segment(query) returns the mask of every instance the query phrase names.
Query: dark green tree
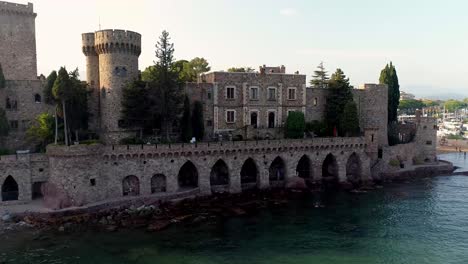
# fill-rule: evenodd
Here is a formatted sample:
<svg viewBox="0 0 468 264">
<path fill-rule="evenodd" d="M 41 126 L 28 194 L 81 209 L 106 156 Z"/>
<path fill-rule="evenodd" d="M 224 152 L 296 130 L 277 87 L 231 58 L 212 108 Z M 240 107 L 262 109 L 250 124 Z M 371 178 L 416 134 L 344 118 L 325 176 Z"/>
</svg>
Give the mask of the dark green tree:
<svg viewBox="0 0 468 264">
<path fill-rule="evenodd" d="M 79 80 L 79 76 L 78 69 L 76 69 L 69 73 L 70 87 L 69 86 L 70 92 L 66 108 L 67 109 L 68 127 L 70 131 L 74 131 L 75 133 L 74 137 L 75 141 L 79 141 L 78 135 L 80 131 L 86 131 L 88 127 L 88 117 L 89 117 L 87 100 L 88 98 L 88 94 L 87 87 L 86 83 Z"/>
<path fill-rule="evenodd" d="M 54 141 L 55 121 L 53 116 L 47 113 L 41 113 L 36 119 L 34 124 L 27 130 L 26 135 L 28 140 L 38 145 L 40 151 L 45 151 L 46 146 Z"/>
<path fill-rule="evenodd" d="M 397 74 L 396 70 L 391 61 L 389 65 L 388 63 L 385 68 L 381 72 L 379 80 L 379 84 L 387 84 L 388 88 L 388 121 L 389 123 L 397 121 L 399 101 L 400 97 L 400 92 L 399 88 L 400 88 Z"/>
<path fill-rule="evenodd" d="M 121 115 L 123 120 L 126 127 L 134 127 L 138 128 L 142 130 L 151 125 L 152 116 L 149 110 L 150 108 L 148 97 L 148 89 L 147 85 L 148 83 L 141 80 L 135 80 L 127 85 L 123 90 L 122 101 L 122 110 Z"/>
<path fill-rule="evenodd" d="M 254 72 L 254 69 L 250 67 L 232 67 L 227 70 L 229 72 L 238 72 L 249 73 Z"/>
<path fill-rule="evenodd" d="M 174 45 L 170 41 L 169 33 L 167 31 L 163 31 L 156 46 L 156 57 L 159 59 L 151 72 L 149 96 L 151 100 L 151 107 L 150 111 L 155 115 L 158 115 L 160 120 L 163 134 L 168 142 L 170 139 L 170 134 L 174 121 L 180 117 L 183 99 L 183 88 L 179 78 L 178 73 L 173 66 L 174 60 L 173 56 L 174 50 Z"/>
<path fill-rule="evenodd" d="M 327 124 L 328 135 L 333 135 L 335 128 L 340 136 L 345 133 L 340 125 L 344 110 L 347 103 L 353 100 L 352 90 L 352 86 L 349 84 L 349 80 L 346 76 L 341 69 L 337 69 L 335 73 L 333 73 L 328 83 L 329 95 L 328 93 L 325 109 L 325 120 Z"/>
<path fill-rule="evenodd" d="M 313 79 L 310 82 L 311 85 L 315 88 L 327 88 L 329 79 L 327 72 L 324 66 L 322 61 L 318 66 L 316 71 L 314 71 Z"/>
<path fill-rule="evenodd" d="M 204 137 L 204 129 L 205 131 L 204 125 L 203 106 L 201 102 L 199 101 L 195 101 L 194 104 L 193 108 L 192 121 L 192 127 L 193 135 L 197 140 L 198 141 L 202 141 Z"/>
<path fill-rule="evenodd" d="M 444 106 L 446 111 L 450 112 L 451 113 L 455 112 L 455 111 L 466 107 L 467 105 L 465 102 L 452 99 L 445 101 Z"/>
<path fill-rule="evenodd" d="M 52 91 L 54 98 L 59 102 L 62 107 L 62 115 L 64 122 L 64 133 L 65 145 L 69 145 L 68 128 L 67 124 L 66 107 L 66 103 L 69 99 L 71 94 L 71 90 L 70 88 L 71 84 L 69 74 L 65 68 L 61 67 L 59 71 L 56 79 L 53 86 Z"/>
<path fill-rule="evenodd" d="M 52 105 L 56 103 L 52 92 L 53 86 L 57 77 L 57 73 L 56 71 L 52 71 L 49 75 L 46 80 L 46 83 L 44 87 L 44 99 L 45 103 L 50 104 Z"/>
<path fill-rule="evenodd" d="M 192 120 L 190 102 L 189 97 L 185 96 L 183 108 L 183 114 L 181 120 L 180 126 L 181 130 L 181 140 L 184 142 L 189 142 L 192 138 Z"/>
<path fill-rule="evenodd" d="M 6 82 L 5 78 L 1 64 L 0 65 L 0 88 L 5 88 L 6 86 Z"/>
<path fill-rule="evenodd" d="M 285 137 L 287 138 L 291 138 L 295 139 L 302 138 L 304 137 L 305 125 L 305 118 L 303 113 L 298 111 L 293 111 L 295 112 L 290 112 L 287 118 L 286 124 Z"/>
<path fill-rule="evenodd" d="M 355 136 L 359 136 L 360 132 L 359 123 L 359 118 L 356 103 L 352 100 L 347 102 L 344 108 L 344 111 L 342 115 L 340 124 L 342 132 L 343 132 L 345 136 L 351 137 Z"/>
<path fill-rule="evenodd" d="M 420 100 L 410 99 L 406 100 L 401 100 L 399 104 L 399 109 L 401 113 L 409 114 L 413 114 L 415 113 L 417 109 L 421 109 L 426 106 L 425 103 Z"/>
</svg>

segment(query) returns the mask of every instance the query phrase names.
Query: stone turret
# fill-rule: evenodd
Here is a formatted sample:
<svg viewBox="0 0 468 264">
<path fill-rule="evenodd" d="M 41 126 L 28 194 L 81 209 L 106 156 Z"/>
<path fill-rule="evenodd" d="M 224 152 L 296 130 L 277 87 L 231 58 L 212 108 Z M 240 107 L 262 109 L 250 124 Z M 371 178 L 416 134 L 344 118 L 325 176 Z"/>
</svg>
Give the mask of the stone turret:
<svg viewBox="0 0 468 264">
<path fill-rule="evenodd" d="M 37 80 L 37 65 L 36 50 L 35 27 L 35 22 L 36 14 L 33 9 L 33 4 L 29 3 L 25 5 L 0 1 L 0 60 L 6 80 Z"/>
<path fill-rule="evenodd" d="M 93 33 L 87 33 L 83 34 L 83 51 L 87 58 L 87 73 L 88 82 L 93 90 L 93 99 L 90 107 L 96 117 L 90 123 L 91 127 L 94 122 L 100 126 L 98 130 L 102 140 L 108 144 L 114 144 L 118 143 L 120 139 L 127 137 L 131 134 L 121 127 L 122 123 L 120 119 L 122 94 L 124 86 L 138 77 L 138 58 L 141 53 L 141 35 L 135 32 L 122 30 L 103 30 Z"/>
</svg>

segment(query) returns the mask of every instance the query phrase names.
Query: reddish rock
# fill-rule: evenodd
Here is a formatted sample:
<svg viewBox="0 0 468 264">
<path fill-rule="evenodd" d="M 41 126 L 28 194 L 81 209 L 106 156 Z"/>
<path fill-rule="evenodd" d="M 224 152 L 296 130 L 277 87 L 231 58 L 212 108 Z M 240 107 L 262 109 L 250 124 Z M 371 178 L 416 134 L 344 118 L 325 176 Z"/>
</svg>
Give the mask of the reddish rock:
<svg viewBox="0 0 468 264">
<path fill-rule="evenodd" d="M 160 231 L 170 226 L 171 222 L 167 220 L 158 220 L 160 221 L 156 221 L 149 225 L 147 228 L 148 231 L 155 232 Z"/>
<path fill-rule="evenodd" d="M 297 190 L 307 190 L 308 188 L 306 183 L 304 179 L 296 176 L 289 179 L 288 180 L 286 184 L 286 188 L 288 189 Z"/>
</svg>

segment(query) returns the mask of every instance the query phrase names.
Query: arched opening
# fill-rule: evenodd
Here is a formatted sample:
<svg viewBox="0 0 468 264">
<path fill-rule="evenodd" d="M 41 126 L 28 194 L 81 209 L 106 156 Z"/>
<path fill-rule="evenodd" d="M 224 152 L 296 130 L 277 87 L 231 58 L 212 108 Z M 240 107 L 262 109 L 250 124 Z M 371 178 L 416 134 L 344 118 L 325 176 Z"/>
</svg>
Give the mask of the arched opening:
<svg viewBox="0 0 468 264">
<path fill-rule="evenodd" d="M 188 161 L 181 167 L 179 171 L 178 178 L 179 190 L 197 188 L 198 186 L 198 172 L 195 166 L 192 162 Z"/>
<path fill-rule="evenodd" d="M 151 192 L 152 194 L 157 193 L 166 192 L 166 178 L 164 174 L 155 174 L 151 179 Z"/>
<path fill-rule="evenodd" d="M 268 128 L 274 128 L 275 126 L 275 114 L 274 112 L 270 112 L 268 115 Z"/>
<path fill-rule="evenodd" d="M 212 168 L 211 170 L 210 177 L 210 182 L 212 190 L 213 191 L 221 191 L 220 188 L 222 189 L 223 186 L 227 186 L 229 183 L 229 171 L 228 167 L 224 161 L 220 159 L 215 164 Z"/>
<path fill-rule="evenodd" d="M 16 182 L 12 176 L 8 176 L 5 180 L 2 186 L 2 201 L 11 201 L 18 200 L 19 196 L 19 191 L 17 182 Z"/>
<path fill-rule="evenodd" d="M 338 183 L 338 167 L 336 159 L 332 154 L 328 154 L 325 159 L 322 165 L 322 179 L 326 187 L 327 186 L 334 185 Z"/>
<path fill-rule="evenodd" d="M 309 158 L 305 155 L 303 156 L 302 156 L 297 165 L 296 170 L 297 176 L 304 179 L 312 179 L 311 167 L 311 163 Z"/>
<path fill-rule="evenodd" d="M 256 187 L 257 180 L 258 174 L 257 166 L 252 158 L 248 158 L 244 163 L 241 169 L 241 184 L 243 189 L 252 188 Z"/>
<path fill-rule="evenodd" d="M 256 112 L 252 112 L 250 115 L 250 121 L 252 122 L 250 122 L 253 127 L 256 128 L 257 128 L 258 124 L 258 113 Z"/>
<path fill-rule="evenodd" d="M 346 165 L 346 172 L 347 180 L 354 185 L 358 185 L 361 181 L 361 164 L 359 156 L 355 153 L 353 153 L 349 158 Z"/>
<path fill-rule="evenodd" d="M 41 103 L 42 99 L 41 101 L 41 95 L 37 94 L 36 95 L 35 93 L 34 98 L 35 103 Z"/>
<path fill-rule="evenodd" d="M 123 190 L 123 196 L 138 196 L 140 193 L 140 187 L 139 180 L 136 176 L 132 175 L 125 177 L 122 182 Z"/>
<path fill-rule="evenodd" d="M 269 170 L 269 176 L 270 184 L 274 186 L 275 185 L 279 183 L 280 185 L 283 181 L 284 182 L 286 171 L 286 167 L 284 161 L 280 157 L 276 157 L 271 164 Z"/>
</svg>

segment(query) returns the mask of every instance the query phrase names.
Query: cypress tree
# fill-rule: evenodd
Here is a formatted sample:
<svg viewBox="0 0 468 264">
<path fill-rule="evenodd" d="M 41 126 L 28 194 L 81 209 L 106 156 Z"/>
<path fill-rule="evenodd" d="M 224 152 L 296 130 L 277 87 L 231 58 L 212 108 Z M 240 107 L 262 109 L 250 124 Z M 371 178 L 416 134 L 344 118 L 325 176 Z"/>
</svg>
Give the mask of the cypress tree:
<svg viewBox="0 0 468 264">
<path fill-rule="evenodd" d="M 344 132 L 340 124 L 344 111 L 345 107 L 347 103 L 353 100 L 352 90 L 352 86 L 349 84 L 349 80 L 346 76 L 341 69 L 337 69 L 335 73 L 331 77 L 328 83 L 329 92 L 325 108 L 326 113 L 325 114 L 328 134 L 332 136 L 335 127 L 341 136 Z"/>
<path fill-rule="evenodd" d="M 6 87 L 6 83 L 5 78 L 1 64 L 0 65 L 0 88 L 4 88 Z"/>
<path fill-rule="evenodd" d="M 314 71 L 313 79 L 310 82 L 311 85 L 315 88 L 327 88 L 329 79 L 327 72 L 324 66 L 322 61 L 318 66 L 317 65 L 318 70 Z"/>
<path fill-rule="evenodd" d="M 52 71 L 49 75 L 46 80 L 46 84 L 44 88 L 44 98 L 45 103 L 49 104 L 53 104 L 55 103 L 55 99 L 53 95 L 52 90 L 54 83 L 57 78 L 57 73 L 56 71 Z"/>
<path fill-rule="evenodd" d="M 344 108 L 344 111 L 340 122 L 341 128 L 344 133 L 345 136 L 358 136 L 360 131 L 359 125 L 359 121 L 356 103 L 355 102 L 351 100 L 352 101 L 348 101 Z"/>
<path fill-rule="evenodd" d="M 197 140 L 198 141 L 202 141 L 204 137 L 204 123 L 203 110 L 203 106 L 201 102 L 199 101 L 195 101 L 193 109 L 192 122 L 192 127 L 193 135 Z"/>
<path fill-rule="evenodd" d="M 287 138 L 291 138 L 296 139 L 303 138 L 305 129 L 305 118 L 303 113 L 302 112 L 294 111 L 295 112 L 290 112 L 287 118 L 286 125 L 285 137 Z"/>
<path fill-rule="evenodd" d="M 381 72 L 379 80 L 379 84 L 386 84 L 388 87 L 388 123 L 396 122 L 398 113 L 397 112 L 399 104 L 400 95 L 399 84 L 397 73 L 394 66 L 391 61 L 389 65 L 388 63 L 385 68 Z"/>
<path fill-rule="evenodd" d="M 192 121 L 190 103 L 189 97 L 185 96 L 183 109 L 183 113 L 181 121 L 181 140 L 184 142 L 189 142 L 192 138 Z"/>
<path fill-rule="evenodd" d="M 62 107 L 62 111 L 64 123 L 64 127 L 65 145 L 68 145 L 68 131 L 66 111 L 66 103 L 68 100 L 70 96 L 71 84 L 68 72 L 67 73 L 66 69 L 62 66 L 58 73 L 58 75 L 55 81 L 52 89 L 52 93 L 54 97 L 57 101 L 61 103 Z"/>
</svg>

